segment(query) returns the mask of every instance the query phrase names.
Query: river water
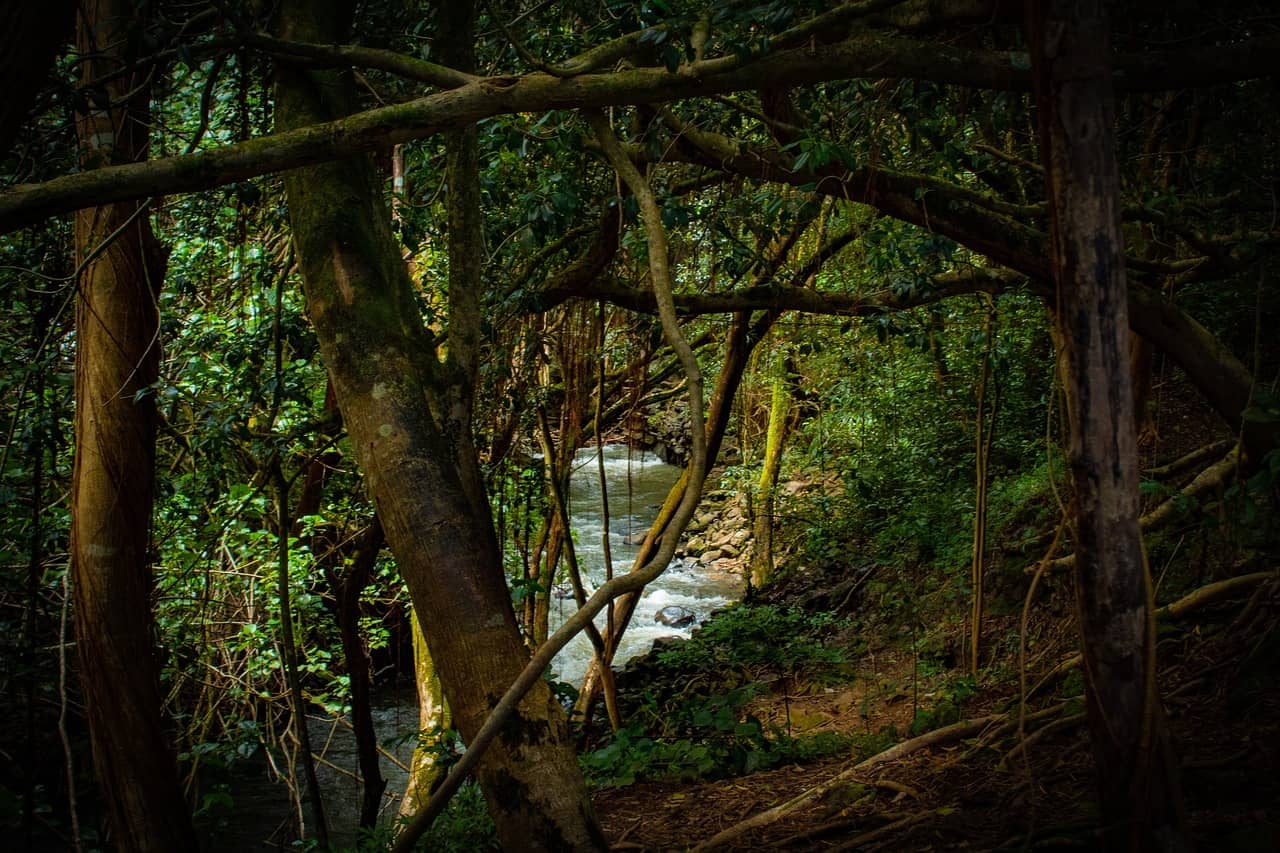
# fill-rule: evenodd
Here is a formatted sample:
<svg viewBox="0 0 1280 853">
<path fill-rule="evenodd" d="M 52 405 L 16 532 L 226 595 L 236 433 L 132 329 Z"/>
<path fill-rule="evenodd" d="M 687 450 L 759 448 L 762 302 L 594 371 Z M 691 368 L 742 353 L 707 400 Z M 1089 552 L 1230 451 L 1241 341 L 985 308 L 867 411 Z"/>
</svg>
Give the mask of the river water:
<svg viewBox="0 0 1280 853">
<path fill-rule="evenodd" d="M 615 574 L 629 571 L 639 548 L 626 542 L 641 540 L 681 470 L 666 464 L 653 454 L 622 445 L 605 445 L 603 456 L 609 507 L 610 544 Z M 700 621 L 741 594 L 742 578 L 711 572 L 694 561 L 677 560 L 645 591 L 615 659 L 615 668 L 649 649 L 656 638 L 689 635 L 693 626 L 677 629 L 656 622 L 655 616 L 663 607 L 678 606 L 694 612 Z M 207 837 L 206 849 L 214 851 L 278 850 L 267 838 L 286 836 L 291 811 L 284 783 L 271 781 L 262 766 L 236 781 L 232 793 L 236 806 L 229 820 Z M 324 756 L 318 771 L 334 846 L 354 846 L 361 792 L 357 778 L 354 738 L 348 728 L 333 721 L 308 718 L 314 748 Z M 589 447 L 575 456 L 568 499 L 576 550 L 588 595 L 606 578 L 603 544 L 604 525 L 596 451 Z M 381 770 L 388 783 L 384 801 L 384 820 L 394 817 L 408 776 L 398 764 L 408 764 L 418 723 L 414 691 L 412 687 L 383 691 L 374 697 L 374 721 L 380 743 L 397 761 L 383 757 Z M 558 679 L 578 685 L 594 653 L 585 635 L 580 634 L 556 658 L 552 668 Z M 565 582 L 553 594 L 550 619 L 553 632 L 577 607 Z M 601 613 L 596 621 L 603 633 L 607 614 Z"/>
<path fill-rule="evenodd" d="M 681 469 L 665 464 L 651 452 L 634 450 L 624 445 L 606 445 L 602 453 L 609 504 L 610 548 L 615 574 L 629 572 L 639 548 L 626 542 L 642 540 L 672 486 L 680 477 Z M 615 658 L 615 667 L 648 650 L 656 638 L 688 635 L 693 626 L 678 630 L 656 622 L 655 616 L 663 607 L 678 606 L 694 612 L 700 621 L 741 594 L 742 578 L 709 572 L 694 561 L 676 559 L 663 575 L 646 588 Z M 588 595 L 606 579 L 602 535 L 604 526 L 596 449 L 586 447 L 576 455 L 570 482 L 569 504 L 576 550 Z M 585 634 L 579 634 L 556 658 L 552 668 L 560 680 L 579 685 L 594 652 Z M 553 600 L 551 616 L 552 631 L 577 608 L 571 597 Z M 595 619 L 603 634 L 606 623 L 605 612 Z"/>
</svg>

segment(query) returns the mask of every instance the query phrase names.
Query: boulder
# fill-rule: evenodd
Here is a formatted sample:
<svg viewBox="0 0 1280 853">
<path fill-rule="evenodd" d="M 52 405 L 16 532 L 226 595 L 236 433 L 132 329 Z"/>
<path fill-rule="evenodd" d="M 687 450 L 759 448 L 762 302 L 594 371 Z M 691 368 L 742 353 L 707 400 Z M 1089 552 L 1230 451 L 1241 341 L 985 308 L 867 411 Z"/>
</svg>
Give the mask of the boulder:
<svg viewBox="0 0 1280 853">
<path fill-rule="evenodd" d="M 659 610 L 655 615 L 655 621 L 673 628 L 683 628 L 693 624 L 697 617 L 695 613 L 681 606 L 670 605 Z"/>
<path fill-rule="evenodd" d="M 723 555 L 720 549 L 716 548 L 712 548 L 701 553 L 698 559 L 700 563 L 706 565 L 718 559 Z"/>
</svg>

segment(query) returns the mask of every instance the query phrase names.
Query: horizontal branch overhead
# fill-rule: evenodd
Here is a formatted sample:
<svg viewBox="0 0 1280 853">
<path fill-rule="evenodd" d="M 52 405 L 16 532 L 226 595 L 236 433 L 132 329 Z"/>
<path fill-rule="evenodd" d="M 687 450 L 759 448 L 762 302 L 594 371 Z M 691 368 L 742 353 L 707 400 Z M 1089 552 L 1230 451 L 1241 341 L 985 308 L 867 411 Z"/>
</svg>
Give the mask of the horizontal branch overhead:
<svg viewBox="0 0 1280 853">
<path fill-rule="evenodd" d="M 718 57 L 670 71 L 664 67 L 644 67 L 561 78 L 539 72 L 517 77 L 489 77 L 401 104 L 369 110 L 350 117 L 193 154 L 76 173 L 38 184 L 17 185 L 0 194 L 0 233 L 6 233 L 85 206 L 210 189 L 267 174 L 331 160 L 424 137 L 498 115 L 673 101 L 773 86 L 798 86 L 848 78 L 913 79 L 994 90 L 1030 91 L 1030 65 L 1026 53 L 973 50 L 906 39 L 867 35 L 828 45 L 801 46 L 742 62 L 735 57 Z M 1118 56 L 1115 61 L 1117 88 L 1132 90 L 1164 90 L 1223 83 L 1275 74 L 1280 35 L 1220 47 Z"/>
</svg>

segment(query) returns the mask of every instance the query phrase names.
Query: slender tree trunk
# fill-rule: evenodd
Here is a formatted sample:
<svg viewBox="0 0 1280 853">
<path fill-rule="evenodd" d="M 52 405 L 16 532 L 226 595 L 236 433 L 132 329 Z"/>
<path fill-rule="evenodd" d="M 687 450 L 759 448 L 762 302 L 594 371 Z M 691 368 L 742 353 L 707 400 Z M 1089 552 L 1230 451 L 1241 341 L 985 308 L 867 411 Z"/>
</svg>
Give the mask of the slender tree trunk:
<svg viewBox="0 0 1280 853">
<path fill-rule="evenodd" d="M 972 592 L 969 653 L 969 673 L 976 676 L 980 665 L 981 635 L 984 618 L 984 589 L 989 476 L 988 463 L 999 405 L 998 384 L 990 408 L 989 426 L 987 412 L 987 393 L 991 384 L 992 365 L 995 337 L 995 303 L 989 303 L 985 329 L 986 344 L 977 392 L 977 403 L 975 417 L 975 507 L 971 570 Z"/>
<path fill-rule="evenodd" d="M 1109 30 L 1100 0 L 1046 0 L 1032 4 L 1029 27 L 1040 112 L 1041 147 L 1051 211 L 1052 258 L 1057 287 L 1056 334 L 1067 388 L 1071 464 L 1075 488 L 1076 584 L 1089 717 L 1097 775 L 1104 846 L 1109 850 L 1175 849 L 1179 838 L 1173 769 L 1160 745 L 1161 718 L 1155 684 L 1154 625 L 1150 586 L 1138 521 L 1138 463 L 1128 357 L 1128 313 L 1119 204 L 1119 184 L 1114 149 Z"/>
<path fill-rule="evenodd" d="M 162 721 L 158 665 L 151 635 L 150 537 L 155 467 L 155 411 L 151 387 L 157 378 L 159 359 L 158 298 L 167 260 L 139 203 L 123 203 L 80 211 L 75 218 L 77 261 L 86 265 L 78 282 L 75 453 L 72 493 L 71 565 L 79 671 L 95 764 L 115 847 L 125 851 L 195 849 L 194 833 Z M 78 116 L 77 127 L 85 168 L 145 159 L 148 139 L 148 87 L 130 74 L 104 86 L 111 105 L 95 104 L 91 114 Z M 131 28 L 137 25 L 135 5 L 119 0 L 91 0 L 82 6 L 78 39 L 82 78 L 87 83 L 127 62 Z"/>
<path fill-rule="evenodd" d="M 337 598 L 339 628 L 350 686 L 352 726 L 356 741 L 358 766 L 363 783 L 359 826 L 372 828 L 376 823 L 387 781 L 382 776 L 371 704 L 372 677 L 368 650 L 360 629 L 361 595 L 368 585 L 383 542 L 381 524 L 375 519 L 374 523 L 359 536 L 349 568 L 329 569 L 330 583 Z M 338 564 L 345 564 L 344 553 L 334 555 Z"/>
<path fill-rule="evenodd" d="M 419 712 L 418 739 L 411 761 L 408 783 L 399 811 L 402 816 L 410 817 L 424 807 L 442 771 L 440 763 L 436 760 L 441 733 L 451 725 L 451 718 L 438 675 L 416 614 L 411 612 L 416 693 Z"/>
<path fill-rule="evenodd" d="M 766 437 L 766 444 L 757 492 L 757 505 L 754 517 L 754 544 L 750 569 L 750 587 L 759 591 L 772 580 L 774 567 L 773 536 L 775 495 L 785 443 L 791 400 L 788 360 L 779 352 L 775 357 L 771 380 L 771 395 L 770 414 Z"/>
<path fill-rule="evenodd" d="M 466 263 L 479 265 L 481 256 L 451 258 L 449 359 L 439 362 L 434 342 L 424 325 L 368 158 L 358 157 L 288 173 L 286 191 L 308 307 L 355 453 L 412 598 L 457 727 L 467 741 L 479 730 L 491 709 L 529 660 L 515 621 L 468 425 L 480 322 L 478 295 L 452 277 Z M 513 850 L 603 850 L 607 846 L 594 817 L 561 708 L 541 682 L 527 694 L 497 742 L 485 753 L 477 773 L 504 848 Z M 348 74 L 281 67 L 277 92 L 277 119 L 282 128 L 293 129 L 351 113 L 354 91 Z M 331 43 L 343 41 L 351 9 L 305 0 L 286 0 L 280 14 L 285 38 Z M 474 148 L 450 175 L 473 173 Z M 469 232 L 451 216 L 450 242 Z M 449 190 L 479 196 L 464 180 Z"/>
<path fill-rule="evenodd" d="M 307 702 L 303 694 L 299 670 L 298 648 L 294 630 L 290 585 L 290 563 L 289 542 L 292 523 L 288 509 L 289 493 L 288 482 L 277 457 L 272 463 L 271 471 L 277 494 L 277 596 L 281 629 L 281 666 L 290 697 L 293 727 L 313 818 L 315 822 L 313 829 L 315 840 L 322 849 L 329 846 L 328 823 L 306 716 Z M 297 828 L 301 837 L 306 839 L 306 827 L 301 825 Z M 277 383 L 281 376 L 277 361 Z M 299 823 L 303 821 L 299 809 Z"/>
</svg>

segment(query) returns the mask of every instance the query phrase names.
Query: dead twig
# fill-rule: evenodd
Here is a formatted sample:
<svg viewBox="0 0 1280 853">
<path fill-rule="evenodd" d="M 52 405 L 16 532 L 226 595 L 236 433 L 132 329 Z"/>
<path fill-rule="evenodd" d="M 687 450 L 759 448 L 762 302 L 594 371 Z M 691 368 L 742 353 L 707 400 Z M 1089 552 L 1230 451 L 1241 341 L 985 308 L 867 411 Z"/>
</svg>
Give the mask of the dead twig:
<svg viewBox="0 0 1280 853">
<path fill-rule="evenodd" d="M 1037 742 L 1053 733 L 1082 723 L 1086 718 L 1086 714 L 1082 712 L 1052 721 L 1033 733 L 1025 736 L 1003 757 L 998 765 L 998 769 L 1007 770 L 1011 761 Z"/>
</svg>

